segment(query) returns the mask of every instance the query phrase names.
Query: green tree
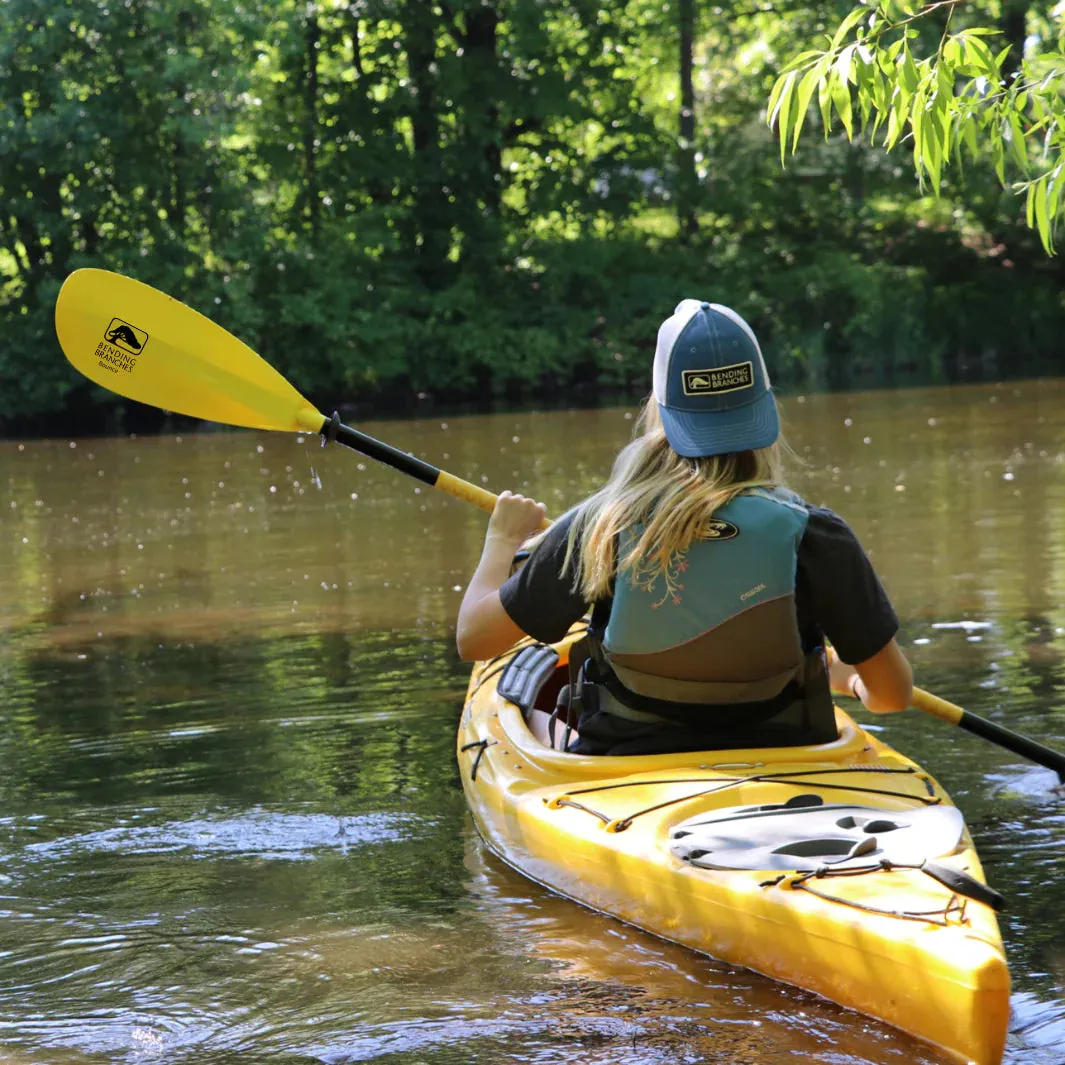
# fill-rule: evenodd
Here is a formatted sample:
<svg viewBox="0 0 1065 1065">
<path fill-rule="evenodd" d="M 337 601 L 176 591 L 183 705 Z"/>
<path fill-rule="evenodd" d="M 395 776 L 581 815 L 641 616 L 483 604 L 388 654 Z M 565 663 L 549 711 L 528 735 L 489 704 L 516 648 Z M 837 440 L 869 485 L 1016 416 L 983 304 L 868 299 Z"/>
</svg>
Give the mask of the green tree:
<svg viewBox="0 0 1065 1065">
<path fill-rule="evenodd" d="M 0 16 L 0 285 L 5 305 L 5 355 L 0 361 L 0 413 L 55 406 L 73 383 L 72 376 L 46 371 L 35 358 L 32 376 L 17 354 L 53 350 L 52 310 L 61 280 L 77 266 L 106 264 L 182 295 L 192 269 L 201 275 L 196 286 L 223 301 L 230 271 L 241 266 L 242 242 L 256 231 L 257 211 L 249 193 L 241 150 L 232 140 L 235 117 L 246 82 L 241 72 L 249 67 L 248 12 L 239 2 L 191 0 L 167 7 L 139 0 L 106 8 L 90 0 L 10 0 Z"/>
<path fill-rule="evenodd" d="M 1060 214 L 1065 170 L 1065 6 L 1008 0 L 1000 6 L 997 22 L 991 5 L 950 0 L 872 0 L 852 9 L 820 48 L 805 48 L 782 71 L 769 97 L 768 120 L 778 131 L 782 162 L 789 150 L 794 152 L 816 93 L 822 127 L 828 135 L 835 114 L 849 139 L 862 131 L 888 149 L 908 140 L 918 180 L 938 196 L 946 164 L 968 157 L 981 162 L 987 156 L 1000 183 L 1025 195 L 1027 225 L 1036 229 L 1047 251 L 1053 251 L 1055 223 Z"/>
</svg>

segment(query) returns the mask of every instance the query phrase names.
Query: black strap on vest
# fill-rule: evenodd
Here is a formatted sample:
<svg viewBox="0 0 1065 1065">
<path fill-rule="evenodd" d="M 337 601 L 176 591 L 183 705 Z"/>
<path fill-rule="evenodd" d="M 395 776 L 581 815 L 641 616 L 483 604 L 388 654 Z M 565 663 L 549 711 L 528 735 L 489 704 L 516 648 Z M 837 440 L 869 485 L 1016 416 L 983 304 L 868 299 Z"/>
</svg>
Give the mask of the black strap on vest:
<svg viewBox="0 0 1065 1065">
<path fill-rule="evenodd" d="M 603 655 L 601 643 L 593 637 L 589 642 L 589 656 L 587 669 L 587 680 L 602 684 L 620 704 L 636 711 L 655 715 L 678 727 L 705 727 L 709 724 L 726 728 L 735 725 L 756 725 L 774 717 L 805 696 L 804 688 L 795 680 L 788 681 L 780 692 L 768 699 L 738 703 L 688 703 L 648 696 L 632 691 L 621 682 Z"/>
<path fill-rule="evenodd" d="M 593 607 L 587 636 L 571 649 L 570 666 L 571 684 L 574 672 L 574 651 L 580 648 L 587 656 L 585 679 L 602 685 L 622 705 L 639 712 L 651 714 L 666 719 L 663 723 L 685 728 L 706 728 L 711 722 L 714 727 L 755 726 L 771 719 L 806 696 L 805 687 L 796 680 L 788 681 L 780 692 L 768 699 L 738 703 L 688 703 L 648 696 L 632 691 L 621 682 L 605 657 L 603 640 L 610 613 L 609 602 L 599 601 Z"/>
</svg>

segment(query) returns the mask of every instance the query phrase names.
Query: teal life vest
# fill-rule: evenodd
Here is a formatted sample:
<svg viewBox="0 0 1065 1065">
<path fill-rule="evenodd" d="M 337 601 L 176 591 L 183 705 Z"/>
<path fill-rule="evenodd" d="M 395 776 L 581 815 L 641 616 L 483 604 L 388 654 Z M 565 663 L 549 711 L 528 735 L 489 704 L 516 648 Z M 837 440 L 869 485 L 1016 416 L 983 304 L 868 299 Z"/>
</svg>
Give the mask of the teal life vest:
<svg viewBox="0 0 1065 1065">
<path fill-rule="evenodd" d="M 589 678 L 608 694 L 599 700 L 600 709 L 633 721 L 729 729 L 753 726 L 768 720 L 795 723 L 823 741 L 836 737 L 836 728 L 823 648 L 803 652 L 798 628 L 795 601 L 798 550 L 809 514 L 800 497 L 782 489 L 751 489 L 714 512 L 703 537 L 673 559 L 665 571 L 650 576 L 642 566 L 622 567 L 622 562 L 641 534 L 641 526 L 626 531 L 618 539 L 618 571 L 608 619 L 593 611 L 588 651 L 591 661 Z"/>
</svg>

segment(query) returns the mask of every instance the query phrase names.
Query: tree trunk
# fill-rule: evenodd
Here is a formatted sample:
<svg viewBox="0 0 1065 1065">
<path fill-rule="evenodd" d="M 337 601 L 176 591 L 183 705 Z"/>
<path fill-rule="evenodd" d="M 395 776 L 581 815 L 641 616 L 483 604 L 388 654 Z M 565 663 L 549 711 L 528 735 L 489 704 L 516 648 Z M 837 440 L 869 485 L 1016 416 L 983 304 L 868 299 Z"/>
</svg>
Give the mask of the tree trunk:
<svg viewBox="0 0 1065 1065">
<path fill-rule="evenodd" d="M 1027 15 L 1030 4 L 1028 0 L 1003 0 L 1001 19 L 1001 27 L 1005 43 L 1010 45 L 1010 51 L 1005 61 L 1004 72 L 1008 75 L 1019 71 L 1024 55 L 1024 47 L 1027 35 Z"/>
<path fill-rule="evenodd" d="M 451 273 L 448 257 L 451 244 L 451 210 L 445 190 L 436 89 L 436 40 L 438 25 L 430 6 L 422 0 L 408 0 L 404 10 L 404 33 L 408 67 L 414 95 L 412 117 L 413 153 L 411 187 L 413 206 L 408 238 L 420 278 L 427 287 L 438 290 L 446 285 Z"/>
<path fill-rule="evenodd" d="M 695 109 L 693 78 L 693 59 L 696 15 L 695 0 L 678 0 L 680 105 L 679 122 L 678 171 L 676 194 L 677 217 L 681 240 L 687 242 L 698 232 L 697 206 L 698 192 L 698 180 L 695 161 Z"/>
<path fill-rule="evenodd" d="M 315 4 L 308 3 L 305 30 L 305 130 L 304 135 L 305 191 L 304 213 L 309 223 L 313 239 L 317 237 L 320 217 L 320 204 L 317 163 L 319 70 L 318 57 L 321 29 Z"/>
<path fill-rule="evenodd" d="M 491 270 L 496 266 L 502 239 L 501 203 L 503 182 L 502 169 L 502 150 L 503 132 L 500 128 L 500 112 L 496 101 L 500 95 L 498 46 L 499 10 L 486 2 L 466 15 L 466 27 L 463 35 L 465 80 L 463 113 L 464 147 L 470 180 L 465 195 L 464 223 L 467 237 L 468 257 L 476 267 Z"/>
</svg>

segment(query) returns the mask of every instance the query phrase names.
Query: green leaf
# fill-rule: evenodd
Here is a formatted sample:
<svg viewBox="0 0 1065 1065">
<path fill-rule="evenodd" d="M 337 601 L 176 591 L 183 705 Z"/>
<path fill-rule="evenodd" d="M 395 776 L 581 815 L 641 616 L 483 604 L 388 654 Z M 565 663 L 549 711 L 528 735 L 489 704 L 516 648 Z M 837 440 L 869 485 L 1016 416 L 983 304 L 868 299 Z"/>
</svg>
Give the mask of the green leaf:
<svg viewBox="0 0 1065 1065">
<path fill-rule="evenodd" d="M 862 6 L 859 6 L 851 11 L 844 19 L 833 36 L 831 42 L 830 49 L 834 51 L 842 42 L 850 31 L 866 14 L 868 9 Z"/>
<path fill-rule="evenodd" d="M 848 139 L 853 139 L 852 105 L 849 85 L 844 78 L 838 76 L 838 64 L 832 71 L 831 91 L 832 99 L 847 135 Z"/>
<path fill-rule="evenodd" d="M 974 60 L 996 87 L 1000 79 L 1000 63 L 993 57 L 989 48 L 982 40 L 975 38 L 970 30 L 967 37 L 974 38 L 968 42 L 969 51 Z"/>
<path fill-rule="evenodd" d="M 903 127 L 902 110 L 899 106 L 892 106 L 889 114 L 888 123 L 888 128 L 885 136 L 884 145 L 885 149 L 890 151 L 897 141 Z"/>
<path fill-rule="evenodd" d="M 1053 236 L 1049 208 L 1049 200 L 1046 187 L 1047 175 L 1043 175 L 1036 184 L 1035 211 L 1037 230 L 1044 246 L 1048 252 L 1052 254 L 1054 250 Z"/>
<path fill-rule="evenodd" d="M 912 95 L 899 85 L 895 91 L 891 103 L 888 129 L 884 144 L 885 149 L 890 151 L 896 143 L 899 137 L 904 134 L 910 119 L 910 107 Z"/>
<path fill-rule="evenodd" d="M 771 126 L 776 123 L 780 144 L 780 154 L 782 167 L 785 163 L 786 149 L 793 112 L 792 104 L 798 77 L 798 71 L 793 70 L 784 76 L 784 82 L 774 111 L 769 120 Z"/>
<path fill-rule="evenodd" d="M 831 127 L 831 100 L 830 81 L 831 75 L 821 78 L 818 84 L 818 98 L 825 138 L 827 141 Z"/>
<path fill-rule="evenodd" d="M 779 76 L 774 83 L 767 104 L 766 120 L 769 127 L 773 128 L 777 120 L 780 101 L 785 88 L 792 81 L 793 71 Z"/>
<path fill-rule="evenodd" d="M 782 75 L 807 65 L 812 59 L 820 57 L 827 53 L 819 50 L 805 50 L 788 62 L 781 72 Z"/>
<path fill-rule="evenodd" d="M 992 164 L 999 182 L 1001 186 L 1006 186 L 1005 169 L 1005 145 L 1000 137 L 992 137 L 989 143 L 992 157 Z"/>
<path fill-rule="evenodd" d="M 931 181 L 933 195 L 939 195 L 942 166 L 945 160 L 945 147 L 943 113 L 934 100 L 929 103 L 929 109 L 924 115 L 920 124 L 920 141 L 921 161 Z"/>
<path fill-rule="evenodd" d="M 820 64 L 807 71 L 799 85 L 795 103 L 795 112 L 794 131 L 792 139 L 792 153 L 796 150 L 802 128 L 804 124 L 809 104 L 815 89 L 824 75 Z"/>
<path fill-rule="evenodd" d="M 1022 171 L 1026 171 L 1028 166 L 1025 136 L 1018 115 L 1011 111 L 1007 118 L 1007 128 L 1002 132 L 1010 154 L 1014 161 Z"/>
<path fill-rule="evenodd" d="M 1052 221 L 1056 221 L 1059 211 L 1059 204 L 1063 181 L 1065 177 L 1065 169 L 1060 163 L 1051 173 L 1051 179 L 1048 196 L 1048 209 L 1050 217 Z"/>
<path fill-rule="evenodd" d="M 914 92 L 921 80 L 918 69 L 908 48 L 901 55 L 898 61 L 898 75 L 900 84 L 910 93 Z"/>
</svg>

